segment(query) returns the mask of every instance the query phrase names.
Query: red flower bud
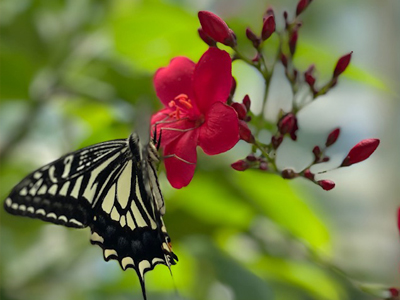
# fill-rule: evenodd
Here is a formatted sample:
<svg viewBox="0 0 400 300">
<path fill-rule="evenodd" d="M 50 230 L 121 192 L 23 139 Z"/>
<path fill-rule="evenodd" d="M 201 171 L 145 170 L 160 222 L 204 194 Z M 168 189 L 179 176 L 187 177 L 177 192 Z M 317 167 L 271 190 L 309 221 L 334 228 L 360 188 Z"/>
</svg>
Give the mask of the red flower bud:
<svg viewBox="0 0 400 300">
<path fill-rule="evenodd" d="M 308 73 L 304 74 L 306 83 L 311 87 L 313 87 L 315 83 L 316 80 L 315 79 L 311 74 L 306 74 Z"/>
<path fill-rule="evenodd" d="M 263 21 L 265 21 L 265 19 L 269 16 L 273 16 L 275 17 L 274 11 L 272 7 L 269 7 L 266 11 L 263 17 Z"/>
<path fill-rule="evenodd" d="M 315 174 L 314 174 L 309 170 L 311 169 L 306 169 L 304 172 L 304 177 L 310 180 L 314 181 Z"/>
<path fill-rule="evenodd" d="M 287 133 L 291 133 L 295 127 L 296 119 L 295 115 L 291 113 L 287 113 L 289 114 L 284 115 L 278 123 L 278 128 L 279 132 L 283 135 Z"/>
<path fill-rule="evenodd" d="M 250 162 L 254 162 L 258 160 L 258 158 L 253 154 L 249 154 L 246 158 L 246 160 Z"/>
<path fill-rule="evenodd" d="M 399 290 L 396 288 L 390 288 L 389 291 L 391 295 L 391 297 L 398 297 L 400 294 L 399 295 Z"/>
<path fill-rule="evenodd" d="M 231 164 L 231 167 L 236 170 L 239 171 L 244 171 L 249 168 L 249 164 L 245 161 L 243 160 L 239 160 L 236 162 Z"/>
<path fill-rule="evenodd" d="M 199 28 L 198 31 L 198 33 L 200 37 L 208 46 L 212 47 L 216 47 L 216 42 L 209 36 L 204 32 L 202 28 Z"/>
<path fill-rule="evenodd" d="M 290 169 L 285 169 L 281 171 L 282 178 L 287 179 L 292 179 L 298 176 L 298 175 L 294 170 Z"/>
<path fill-rule="evenodd" d="M 314 155 L 315 159 L 315 161 L 319 161 L 321 155 L 321 151 L 319 146 L 315 146 L 312 151 Z"/>
<path fill-rule="evenodd" d="M 295 118 L 295 123 L 293 128 L 291 132 L 290 131 L 290 136 L 293 141 L 296 141 L 297 139 L 297 135 L 296 133 L 299 128 L 297 122 L 297 118 Z"/>
<path fill-rule="evenodd" d="M 268 166 L 267 162 L 263 161 L 261 163 L 260 161 L 259 169 L 263 171 L 264 171 L 268 170 Z"/>
<path fill-rule="evenodd" d="M 250 97 L 247 95 L 245 95 L 245 96 L 242 101 L 242 102 L 245 106 L 247 111 L 251 110 L 250 109 L 251 103 Z"/>
<path fill-rule="evenodd" d="M 397 219 L 397 224 L 399 232 L 400 234 L 400 207 L 398 208 Z"/>
<path fill-rule="evenodd" d="M 321 181 L 317 181 L 317 184 L 321 186 L 324 190 L 328 191 L 334 188 L 335 187 L 335 183 L 333 181 L 329 180 L 319 180 Z"/>
<path fill-rule="evenodd" d="M 294 30 L 290 36 L 289 41 L 289 49 L 292 56 L 294 55 L 296 48 L 298 37 L 298 30 Z"/>
<path fill-rule="evenodd" d="M 364 139 L 353 147 L 349 152 L 345 159 L 343 161 L 341 165 L 341 167 L 349 166 L 353 164 L 358 163 L 365 160 L 376 150 L 379 145 L 380 141 L 379 139 Z"/>
<path fill-rule="evenodd" d="M 280 58 L 282 63 L 285 68 L 287 68 L 288 64 L 287 58 L 282 52 Z"/>
<path fill-rule="evenodd" d="M 236 35 L 233 30 L 229 29 L 232 40 L 233 41 L 229 41 L 225 43 L 224 44 L 231 47 L 235 47 L 237 43 L 237 39 Z"/>
<path fill-rule="evenodd" d="M 246 36 L 252 43 L 255 48 L 258 48 L 260 45 L 261 41 L 259 37 L 249 28 L 247 28 L 246 31 Z"/>
<path fill-rule="evenodd" d="M 312 1 L 313 0 L 300 0 L 297 5 L 296 14 L 296 16 L 299 16 L 308 6 Z"/>
<path fill-rule="evenodd" d="M 333 77 L 336 78 L 342 73 L 345 71 L 348 66 L 350 62 L 353 51 L 351 51 L 351 52 L 341 57 L 338 61 L 334 70 Z"/>
<path fill-rule="evenodd" d="M 236 102 L 235 102 L 230 105 L 234 108 L 238 115 L 238 117 L 240 120 L 244 120 L 246 117 L 247 113 L 246 106 L 244 104 Z"/>
<path fill-rule="evenodd" d="M 277 136 L 272 136 L 271 141 L 273 148 L 276 149 L 279 147 L 283 140 L 283 136 L 275 137 Z"/>
<path fill-rule="evenodd" d="M 269 15 L 264 19 L 262 30 L 261 37 L 263 41 L 267 40 L 275 31 L 276 28 L 275 19 L 273 15 Z"/>
<path fill-rule="evenodd" d="M 254 143 L 254 137 L 251 132 L 246 122 L 242 120 L 239 120 L 239 133 L 240 139 L 241 139 L 249 143 Z"/>
<path fill-rule="evenodd" d="M 315 67 L 314 63 L 313 65 L 312 63 L 305 72 L 305 73 L 312 74 L 313 74 Z"/>
<path fill-rule="evenodd" d="M 327 147 L 328 147 L 335 143 L 337 140 L 340 133 L 340 128 L 337 128 L 333 130 L 329 135 L 325 144 L 326 146 Z"/>
<path fill-rule="evenodd" d="M 289 12 L 285 11 L 284 10 L 283 15 L 285 22 L 285 29 L 288 29 L 289 24 L 288 23 L 288 13 Z"/>
<path fill-rule="evenodd" d="M 307 84 L 311 87 L 313 87 L 315 83 L 315 77 L 312 75 L 314 70 L 314 65 L 312 65 L 305 71 L 304 76 L 305 80 Z"/>
<path fill-rule="evenodd" d="M 236 44 L 236 38 L 232 30 L 230 30 L 227 24 L 218 16 L 208 11 L 201 11 L 197 14 L 204 33 L 216 41 L 224 44 L 233 48 Z"/>
</svg>

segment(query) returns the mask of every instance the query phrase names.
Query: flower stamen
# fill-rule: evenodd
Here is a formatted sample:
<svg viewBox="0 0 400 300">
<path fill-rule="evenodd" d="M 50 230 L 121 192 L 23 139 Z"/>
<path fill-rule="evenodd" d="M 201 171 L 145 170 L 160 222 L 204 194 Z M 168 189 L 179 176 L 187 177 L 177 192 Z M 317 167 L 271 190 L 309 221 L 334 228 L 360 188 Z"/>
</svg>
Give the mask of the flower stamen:
<svg viewBox="0 0 400 300">
<path fill-rule="evenodd" d="M 177 103 L 181 105 L 185 108 L 189 110 L 193 108 L 193 104 L 192 106 L 191 101 L 186 94 L 180 94 L 174 98 L 175 104 Z"/>
<path fill-rule="evenodd" d="M 191 99 L 185 94 L 179 94 L 179 95 L 169 102 L 168 105 L 171 108 L 175 108 L 175 111 L 171 112 L 168 116 L 173 117 L 179 120 L 180 119 L 182 115 L 187 115 L 192 116 L 195 114 L 195 110 L 193 105 L 192 104 Z"/>
</svg>

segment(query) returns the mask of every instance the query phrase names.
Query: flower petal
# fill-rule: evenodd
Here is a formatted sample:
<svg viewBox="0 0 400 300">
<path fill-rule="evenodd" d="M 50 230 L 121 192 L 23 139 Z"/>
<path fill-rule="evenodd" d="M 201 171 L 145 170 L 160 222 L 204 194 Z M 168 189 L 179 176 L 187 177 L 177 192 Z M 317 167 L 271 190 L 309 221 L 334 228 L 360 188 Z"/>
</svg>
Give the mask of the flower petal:
<svg viewBox="0 0 400 300">
<path fill-rule="evenodd" d="M 199 110 L 204 114 L 205 114 L 212 104 L 217 101 L 226 102 L 231 90 L 232 80 L 231 68 L 232 62 L 228 53 L 213 47 L 207 50 L 200 59 L 195 69 L 193 80 L 196 103 Z"/>
<path fill-rule="evenodd" d="M 197 147 L 198 130 L 192 130 L 187 132 L 186 132 L 172 142 L 166 145 L 164 149 L 164 155 L 165 157 L 164 162 L 166 170 L 167 178 L 171 185 L 175 188 L 179 189 L 188 185 L 193 177 L 197 160 L 196 145 Z"/>
<path fill-rule="evenodd" d="M 196 128 L 195 122 L 187 119 L 180 119 L 178 120 L 169 116 L 169 113 L 171 113 L 171 109 L 165 108 L 154 114 L 151 119 L 151 134 L 154 135 L 154 130 L 156 130 L 156 137 L 157 139 L 161 138 L 161 147 L 164 147 L 169 144 L 173 141 L 189 131 Z"/>
<path fill-rule="evenodd" d="M 191 100 L 194 96 L 192 81 L 195 67 L 195 63 L 185 57 L 177 57 L 172 59 L 169 65 L 166 67 L 158 69 L 154 77 L 153 81 L 156 92 L 157 95 L 163 104 L 168 108 L 168 103 L 180 94 L 184 94 L 188 95 Z"/>
<path fill-rule="evenodd" d="M 221 102 L 215 102 L 205 116 L 205 122 L 199 129 L 199 139 L 198 144 L 204 151 L 207 155 L 215 155 L 229 150 L 239 141 L 239 131 L 238 116 L 233 108 Z"/>
<path fill-rule="evenodd" d="M 168 120 L 169 116 L 170 111 L 171 113 L 171 109 L 169 108 L 165 108 L 163 109 L 162 109 L 156 113 L 152 115 L 151 119 L 151 123 L 152 125 L 156 123 L 162 123 Z"/>
</svg>

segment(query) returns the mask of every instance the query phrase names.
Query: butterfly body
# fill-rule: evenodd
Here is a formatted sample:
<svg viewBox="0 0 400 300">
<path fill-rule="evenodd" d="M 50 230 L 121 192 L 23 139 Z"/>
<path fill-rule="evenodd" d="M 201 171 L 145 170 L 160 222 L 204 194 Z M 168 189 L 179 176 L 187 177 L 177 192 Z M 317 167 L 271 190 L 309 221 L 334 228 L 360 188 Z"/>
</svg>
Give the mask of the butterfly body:
<svg viewBox="0 0 400 300">
<path fill-rule="evenodd" d="M 156 168 L 158 161 L 158 153 L 153 141 L 146 148 L 141 145 L 138 136 L 134 133 L 127 139 L 114 140 L 93 145 L 65 155 L 53 162 L 33 172 L 14 187 L 4 203 L 5 210 L 11 214 L 31 217 L 61 225 L 78 228 L 91 227 L 91 243 L 99 245 L 103 250 L 105 261 L 112 259 L 118 260 L 123 269 L 132 268 L 137 272 L 145 298 L 144 281 L 144 274 L 158 264 L 173 265 L 177 259 L 170 246 L 170 239 L 161 216 L 165 213 L 164 201 L 158 184 Z"/>
</svg>

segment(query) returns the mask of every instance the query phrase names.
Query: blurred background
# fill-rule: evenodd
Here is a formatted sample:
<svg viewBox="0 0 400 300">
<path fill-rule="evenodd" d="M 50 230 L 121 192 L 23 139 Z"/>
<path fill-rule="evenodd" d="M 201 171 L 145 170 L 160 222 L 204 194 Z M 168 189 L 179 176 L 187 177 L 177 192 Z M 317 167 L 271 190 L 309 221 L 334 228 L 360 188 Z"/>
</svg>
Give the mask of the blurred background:
<svg viewBox="0 0 400 300">
<path fill-rule="evenodd" d="M 354 50 L 350 68 L 340 77 L 338 86 L 299 113 L 299 136 L 297 144 L 287 141 L 278 154 L 278 167 L 300 169 L 310 160 L 312 147 L 323 144 L 327 134 L 338 125 L 342 131 L 338 141 L 330 150 L 331 162 L 322 168 L 329 169 L 340 163 L 350 148 L 362 139 L 372 137 L 381 139 L 381 145 L 370 159 L 354 166 L 325 173 L 321 178 L 336 181 L 336 188 L 328 192 L 303 179 L 288 181 L 274 175 L 254 171 L 236 172 L 229 167 L 231 163 L 246 156 L 251 149 L 242 141 L 230 152 L 209 158 L 199 150 L 199 161 L 192 184 L 181 190 L 172 190 L 161 171 L 160 180 L 166 201 L 167 212 L 164 219 L 180 262 L 172 267 L 173 279 L 166 267 L 161 266 L 145 275 L 149 299 L 192 299 L 227 300 L 262 299 L 292 300 L 319 299 L 380 299 L 360 291 L 358 282 L 372 286 L 400 286 L 400 250 L 396 219 L 400 190 L 399 180 L 400 109 L 399 105 L 400 55 L 400 2 L 396 0 L 314 1 L 303 14 L 295 62 L 301 72 L 315 62 L 320 84 L 329 78 L 338 58 Z M 157 68 L 167 65 L 171 58 L 182 55 L 197 61 L 207 47 L 197 36 L 197 10 L 210 10 L 223 17 L 238 36 L 239 47 L 251 57 L 252 51 L 244 33 L 247 25 L 257 32 L 261 29 L 263 13 L 269 5 L 275 9 L 278 27 L 282 28 L 282 11 L 287 10 L 292 17 L 298 1 L 184 0 L 44 1 L 1 0 L 0 144 L 1 149 L 0 192 L 1 200 L 28 173 L 70 151 L 98 142 L 128 136 L 144 105 L 154 112 L 161 108 L 152 86 L 152 77 Z M 123 272 L 116 261 L 104 263 L 101 248 L 89 244 L 89 230 L 73 230 L 31 219 L 10 216 L 1 209 L 1 233 L 0 298 L 13 300 L 36 299 L 142 299 L 139 283 L 134 270 Z M 250 94 L 254 111 L 258 111 L 263 88 L 257 75 L 239 63 L 234 64 L 234 74 L 239 83 L 235 99 L 240 102 L 244 94 Z M 271 92 L 265 115 L 274 121 L 280 108 L 287 108 L 291 93 L 279 66 L 271 85 Z M 272 38 L 267 53 L 276 44 Z"/>
</svg>

